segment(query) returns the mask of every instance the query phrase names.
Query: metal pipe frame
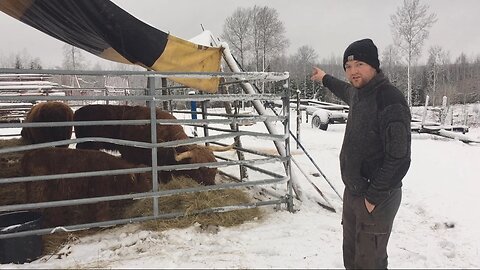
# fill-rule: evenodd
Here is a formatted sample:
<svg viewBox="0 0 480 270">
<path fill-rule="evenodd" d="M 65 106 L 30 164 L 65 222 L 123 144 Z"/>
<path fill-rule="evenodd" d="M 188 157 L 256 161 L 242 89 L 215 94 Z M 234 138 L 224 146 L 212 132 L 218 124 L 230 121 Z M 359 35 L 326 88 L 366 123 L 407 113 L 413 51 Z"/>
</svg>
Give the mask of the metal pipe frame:
<svg viewBox="0 0 480 270">
<path fill-rule="evenodd" d="M 158 181 L 153 181 L 151 192 L 60 201 L 0 206 L 0 212 L 95 203 L 105 201 L 132 199 L 153 198 L 152 216 L 116 220 L 37 230 L 5 234 L 0 234 L 0 239 L 37 234 L 38 235 L 52 233 L 56 231 L 72 231 L 98 227 L 110 226 L 163 218 L 171 218 L 185 216 L 184 212 L 166 213 L 159 213 L 158 206 L 158 198 L 177 194 L 184 193 L 258 186 L 272 184 L 287 183 L 287 194 L 277 196 L 279 199 L 240 205 L 217 207 L 192 212 L 191 214 L 199 214 L 213 212 L 223 212 L 254 207 L 286 203 L 290 211 L 291 207 L 290 172 L 286 169 L 286 175 L 282 175 L 257 167 L 256 165 L 282 162 L 287 169 L 291 161 L 289 155 L 281 156 L 270 155 L 248 149 L 235 147 L 236 150 L 259 155 L 265 157 L 260 159 L 240 160 L 232 160 L 217 156 L 220 160 L 227 160 L 218 162 L 157 166 L 157 147 L 172 147 L 197 143 L 213 143 L 223 145 L 217 140 L 246 136 L 250 136 L 276 142 L 285 142 L 285 148 L 288 148 L 288 132 L 282 134 L 227 130 L 208 126 L 210 124 L 231 124 L 248 122 L 273 122 L 280 121 L 285 125 L 288 121 L 288 111 L 282 117 L 262 115 L 252 116 L 215 114 L 207 113 L 211 116 L 227 117 L 227 119 L 170 120 L 156 119 L 155 109 L 162 101 L 230 101 L 239 100 L 259 102 L 259 101 L 288 99 L 290 95 L 260 94 L 240 94 L 216 95 L 206 94 L 190 96 L 186 95 L 172 95 L 168 96 L 156 95 L 156 90 L 165 89 L 155 87 L 154 78 L 214 78 L 221 77 L 234 79 L 235 83 L 251 81 L 276 81 L 288 79 L 288 73 L 247 72 L 217 73 L 186 73 L 168 72 L 164 73 L 139 71 L 140 72 L 80 71 L 41 70 L 52 75 L 111 75 L 115 76 L 128 75 L 146 76 L 150 82 L 147 89 L 149 94 L 142 96 L 98 96 L 90 97 L 68 96 L 0 96 L 1 100 L 47 101 L 52 100 L 74 101 L 79 100 L 93 100 L 122 101 L 127 100 L 146 101 L 151 109 L 151 120 L 124 120 L 71 122 L 35 123 L 14 123 L 0 124 L 0 128 L 14 128 L 33 127 L 108 125 L 140 125 L 151 124 L 151 131 L 152 143 L 94 137 L 81 138 L 45 143 L 6 148 L 0 149 L 1 154 L 90 141 L 106 142 L 152 149 L 152 167 L 72 173 L 43 176 L 36 176 L 5 178 L 0 179 L 0 184 L 30 181 L 46 181 L 55 179 L 72 178 L 106 175 L 115 175 L 131 173 L 152 173 L 152 179 L 158 179 L 158 171 L 171 170 L 188 170 L 202 167 L 217 168 L 232 166 L 245 166 L 269 176 L 270 178 L 234 183 L 228 183 L 184 189 L 158 191 Z M 186 139 L 177 141 L 156 143 L 156 131 L 154 124 L 167 125 L 176 124 L 205 126 L 210 130 L 216 130 L 225 134 Z M 0 73 L 38 74 L 30 70 L 0 69 Z M 289 149 L 284 149 L 285 153 L 289 153 Z M 127 87 L 121 89 L 132 89 Z"/>
</svg>

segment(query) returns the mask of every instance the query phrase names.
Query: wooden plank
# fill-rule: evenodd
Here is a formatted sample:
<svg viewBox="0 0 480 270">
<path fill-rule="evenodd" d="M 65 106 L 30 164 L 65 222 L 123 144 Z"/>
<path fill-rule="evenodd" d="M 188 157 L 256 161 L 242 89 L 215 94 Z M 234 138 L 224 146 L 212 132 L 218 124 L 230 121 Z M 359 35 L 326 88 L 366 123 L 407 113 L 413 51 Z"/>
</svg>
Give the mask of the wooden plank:
<svg viewBox="0 0 480 270">
<path fill-rule="evenodd" d="M 439 129 L 428 127 L 422 127 L 424 128 L 418 130 L 419 133 L 426 133 L 436 135 L 443 137 L 459 140 L 465 143 L 480 143 L 480 139 L 472 138 L 462 133 L 452 131 L 448 131 L 443 129 Z"/>
</svg>

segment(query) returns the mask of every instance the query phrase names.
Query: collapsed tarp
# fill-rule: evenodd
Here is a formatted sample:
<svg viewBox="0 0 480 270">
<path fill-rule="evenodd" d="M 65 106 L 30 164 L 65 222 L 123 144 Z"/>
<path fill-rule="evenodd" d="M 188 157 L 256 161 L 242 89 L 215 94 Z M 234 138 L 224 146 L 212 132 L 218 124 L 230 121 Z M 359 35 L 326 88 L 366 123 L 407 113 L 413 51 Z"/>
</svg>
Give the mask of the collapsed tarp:
<svg viewBox="0 0 480 270">
<path fill-rule="evenodd" d="M 53 37 L 103 58 L 118 62 L 139 65 L 151 70 L 169 72 L 216 72 L 220 71 L 221 48 L 214 48 L 193 43 L 179 38 L 159 30 L 139 20 L 110 1 L 105 0 L 0 0 L 0 11 L 5 13 Z M 173 79 L 176 81 L 190 87 L 209 92 L 216 92 L 218 88 L 218 78 L 210 79 Z"/>
</svg>

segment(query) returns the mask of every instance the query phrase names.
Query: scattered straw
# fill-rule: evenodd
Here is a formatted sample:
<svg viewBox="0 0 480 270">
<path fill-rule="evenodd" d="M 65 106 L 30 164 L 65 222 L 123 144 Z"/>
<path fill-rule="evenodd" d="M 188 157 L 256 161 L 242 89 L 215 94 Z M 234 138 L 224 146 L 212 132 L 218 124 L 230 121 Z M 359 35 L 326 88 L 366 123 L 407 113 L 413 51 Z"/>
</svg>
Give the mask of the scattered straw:
<svg viewBox="0 0 480 270">
<path fill-rule="evenodd" d="M 255 208 L 205 214 L 189 215 L 193 211 L 217 207 L 247 203 L 251 202 L 249 194 L 242 190 L 238 189 L 231 189 L 229 190 L 220 190 L 181 194 L 178 194 L 159 198 L 159 209 L 161 213 L 186 212 L 186 216 L 169 219 L 161 219 L 139 223 L 139 228 L 146 230 L 157 231 L 162 231 L 174 228 L 184 228 L 189 227 L 197 223 L 204 227 L 215 226 L 229 227 L 242 224 L 246 221 L 260 218 L 262 213 L 259 208 Z M 63 233 L 58 233 L 43 236 L 45 255 L 62 256 L 66 254 L 60 253 L 60 249 L 65 246 L 70 244 L 74 244 L 76 239 L 82 237 L 105 231 L 110 229 L 93 229 L 75 232 Z M 153 206 L 152 199 L 142 199 L 123 209 L 116 209 L 123 212 L 122 218 L 128 218 L 151 215 Z M 193 179 L 186 178 L 175 178 L 169 183 L 160 185 L 161 190 L 185 189 L 200 186 Z"/>
<path fill-rule="evenodd" d="M 20 165 L 20 160 L 24 153 L 24 151 L 19 152 L 13 152 L 0 154 L 0 178 L 6 178 L 17 177 L 21 176 Z M 25 183 L 9 183 L 0 185 L 0 205 L 8 205 L 21 203 L 25 202 Z M 0 140 L 0 148 L 8 148 L 12 147 L 26 145 L 22 138 L 18 139 Z"/>
<path fill-rule="evenodd" d="M 140 225 L 145 229 L 161 231 L 172 228 L 183 228 L 188 227 L 196 223 L 203 225 L 213 225 L 227 227 L 238 225 L 246 221 L 255 219 L 261 216 L 261 212 L 259 208 L 244 209 L 225 212 L 217 212 L 202 214 L 190 214 L 196 211 L 216 207 L 228 206 L 249 203 L 252 201 L 248 193 L 240 189 L 229 189 L 227 190 L 216 190 L 172 195 L 159 198 L 158 203 L 160 213 L 171 213 L 180 212 L 185 213 L 185 216 L 169 219 L 163 219 L 145 222 Z M 125 212 L 127 217 L 152 215 L 153 199 L 144 199 L 137 202 Z M 191 188 L 199 186 L 196 182 L 189 178 L 175 178 L 169 183 L 160 185 L 160 190 L 170 190 Z"/>
</svg>

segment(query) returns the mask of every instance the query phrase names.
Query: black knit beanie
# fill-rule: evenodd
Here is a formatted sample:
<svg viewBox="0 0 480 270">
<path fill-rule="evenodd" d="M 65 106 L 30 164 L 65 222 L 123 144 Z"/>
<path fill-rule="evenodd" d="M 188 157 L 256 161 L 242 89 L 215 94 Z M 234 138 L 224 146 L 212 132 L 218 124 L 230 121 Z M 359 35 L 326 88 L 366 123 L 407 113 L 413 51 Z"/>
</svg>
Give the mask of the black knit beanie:
<svg viewBox="0 0 480 270">
<path fill-rule="evenodd" d="M 379 73 L 380 69 L 380 65 L 378 57 L 378 52 L 377 48 L 371 39 L 363 39 L 354 42 L 347 47 L 344 53 L 343 60 L 343 66 L 345 71 L 345 63 L 348 61 L 355 60 L 364 62 L 375 68 Z"/>
</svg>

